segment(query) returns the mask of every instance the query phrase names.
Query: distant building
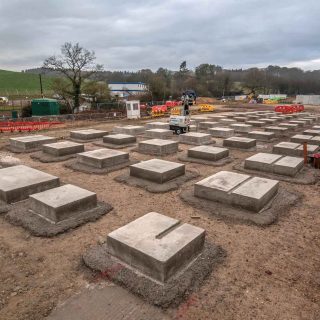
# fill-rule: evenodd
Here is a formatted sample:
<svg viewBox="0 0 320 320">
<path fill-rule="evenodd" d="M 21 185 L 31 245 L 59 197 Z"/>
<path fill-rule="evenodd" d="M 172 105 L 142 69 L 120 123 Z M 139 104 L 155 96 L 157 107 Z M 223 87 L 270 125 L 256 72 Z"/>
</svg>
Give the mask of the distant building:
<svg viewBox="0 0 320 320">
<path fill-rule="evenodd" d="M 145 83 L 141 82 L 111 82 L 113 83 L 109 83 L 109 87 L 110 93 L 113 96 L 117 96 L 121 98 L 126 98 L 130 96 L 142 94 L 148 91 L 148 87 Z"/>
</svg>

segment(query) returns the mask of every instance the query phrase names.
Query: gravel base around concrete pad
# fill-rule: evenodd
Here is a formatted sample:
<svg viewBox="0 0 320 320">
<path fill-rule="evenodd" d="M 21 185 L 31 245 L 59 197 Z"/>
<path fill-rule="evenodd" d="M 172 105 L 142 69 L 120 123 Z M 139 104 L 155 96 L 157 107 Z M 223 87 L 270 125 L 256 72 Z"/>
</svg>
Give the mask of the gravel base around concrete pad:
<svg viewBox="0 0 320 320">
<path fill-rule="evenodd" d="M 73 170 L 78 171 L 85 173 L 92 174 L 105 174 L 125 168 L 131 165 L 139 162 L 140 161 L 132 160 L 128 161 L 117 165 L 103 168 L 97 168 L 80 163 L 76 160 L 73 160 L 63 165 L 66 167 Z"/>
<path fill-rule="evenodd" d="M 135 271 L 128 266 L 123 264 L 117 259 L 113 257 L 108 253 L 106 244 L 98 245 L 89 249 L 83 256 L 84 263 L 90 268 L 101 273 L 102 276 L 127 289 L 134 294 L 137 295 L 151 304 L 165 308 L 178 306 L 182 302 L 194 291 L 198 289 L 215 268 L 224 261 L 226 254 L 221 248 L 206 241 L 202 252 L 188 267 L 181 271 L 174 277 L 170 279 L 164 284 L 159 283 Z"/>
<path fill-rule="evenodd" d="M 11 206 L 7 205 L 5 202 L 0 200 L 0 214 L 7 213 L 10 209 Z"/>
<path fill-rule="evenodd" d="M 97 146 L 102 147 L 113 149 L 120 149 L 132 147 L 135 147 L 136 143 L 122 144 L 113 144 L 101 142 L 94 142 L 96 143 L 92 143 Z"/>
<path fill-rule="evenodd" d="M 289 212 L 289 207 L 295 205 L 302 198 L 299 194 L 285 190 L 283 187 L 279 189 L 278 193 L 268 205 L 258 213 L 246 210 L 239 207 L 235 207 L 225 204 L 200 198 L 194 196 L 194 187 L 192 186 L 183 190 L 179 195 L 181 199 L 194 208 L 202 210 L 213 215 L 227 220 L 233 222 L 263 226 L 267 226 L 276 222 L 279 215 L 285 214 Z"/>
<path fill-rule="evenodd" d="M 63 156 L 55 156 L 39 151 L 41 152 L 37 152 L 29 156 L 33 159 L 45 163 L 60 162 L 64 161 L 69 160 L 76 157 L 76 154 L 72 154 Z"/>
<path fill-rule="evenodd" d="M 279 180 L 291 183 L 305 185 L 310 185 L 314 184 L 318 181 L 320 177 L 320 173 L 318 173 L 315 169 L 309 168 L 303 168 L 297 175 L 293 177 L 275 174 L 272 173 L 255 170 L 249 170 L 244 168 L 244 162 L 241 162 L 243 163 L 233 165 L 233 169 L 235 170 L 253 175 L 256 175 L 268 178 L 270 179 Z"/>
<path fill-rule="evenodd" d="M 148 191 L 152 193 L 163 193 L 179 189 L 180 186 L 186 182 L 196 178 L 201 175 L 197 172 L 189 170 L 186 170 L 185 175 L 176 178 L 161 184 L 156 183 L 148 180 L 137 178 L 129 175 L 129 173 L 123 174 L 118 176 L 114 178 L 115 181 L 126 184 L 130 186 L 138 187 L 143 188 Z"/>
<path fill-rule="evenodd" d="M 81 212 L 77 217 L 71 219 L 65 220 L 55 224 L 51 223 L 38 215 L 31 212 L 27 209 L 29 200 L 25 200 L 15 204 L 11 209 L 5 216 L 6 220 L 7 220 L 12 224 L 17 226 L 21 226 L 30 232 L 33 236 L 48 237 L 53 237 L 57 235 L 80 226 L 86 223 L 95 221 L 112 210 L 113 208 L 111 205 L 103 202 L 98 202 L 97 207 L 92 209 Z"/>
<path fill-rule="evenodd" d="M 188 162 L 202 164 L 210 166 L 218 167 L 221 166 L 231 163 L 233 160 L 233 158 L 232 157 L 228 157 L 215 161 L 206 160 L 198 158 L 189 157 L 186 155 L 182 155 L 178 157 L 178 160 L 185 162 Z"/>
</svg>

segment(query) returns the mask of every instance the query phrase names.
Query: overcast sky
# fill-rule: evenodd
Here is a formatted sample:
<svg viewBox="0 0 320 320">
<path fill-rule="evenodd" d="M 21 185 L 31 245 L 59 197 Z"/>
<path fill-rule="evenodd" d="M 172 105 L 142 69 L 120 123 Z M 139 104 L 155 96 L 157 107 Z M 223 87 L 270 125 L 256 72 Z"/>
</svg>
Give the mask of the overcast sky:
<svg viewBox="0 0 320 320">
<path fill-rule="evenodd" d="M 261 67 L 269 65 L 295 66 L 305 69 L 320 69 L 320 39 L 319 35 L 320 25 L 320 0 L 141 0 L 0 0 L 0 69 L 19 70 L 41 66 L 44 59 L 53 54 L 59 54 L 61 44 L 67 41 L 78 42 L 86 48 L 95 51 L 98 63 L 103 64 L 106 70 L 136 70 L 144 68 L 156 69 L 163 67 L 176 70 L 182 61 L 186 59 L 189 69 L 203 63 L 217 64 L 227 68 L 245 68 L 255 66 Z"/>
</svg>

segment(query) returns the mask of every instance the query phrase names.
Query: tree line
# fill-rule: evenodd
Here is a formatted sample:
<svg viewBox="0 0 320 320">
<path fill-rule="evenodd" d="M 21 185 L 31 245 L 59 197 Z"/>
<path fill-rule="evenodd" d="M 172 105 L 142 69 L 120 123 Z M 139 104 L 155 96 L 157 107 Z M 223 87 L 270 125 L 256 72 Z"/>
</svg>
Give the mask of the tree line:
<svg viewBox="0 0 320 320">
<path fill-rule="evenodd" d="M 131 71 L 104 71 L 102 66 L 94 63 L 96 58 L 94 52 L 86 49 L 77 44 L 65 43 L 61 48 L 61 55 L 49 57 L 45 60 L 42 68 L 26 70 L 24 72 L 43 73 L 55 76 L 59 75 L 53 82 L 53 90 L 70 103 L 71 108 L 79 107 L 81 95 L 84 93 L 96 101 L 110 99 L 107 83 L 114 82 L 143 82 L 147 84 L 149 89 L 145 96 L 145 100 L 164 100 L 170 98 L 180 97 L 182 92 L 187 89 L 194 89 L 198 96 L 215 97 L 230 96 L 244 94 L 248 94 L 252 92 L 264 94 L 276 94 L 280 93 L 289 95 L 304 94 L 320 94 L 320 70 L 304 71 L 298 68 L 292 68 L 276 66 L 269 66 L 265 68 L 235 69 L 225 69 L 221 66 L 207 63 L 199 65 L 193 70 L 188 68 L 186 60 L 182 62 L 175 71 L 160 67 L 156 72 L 149 69 L 143 69 L 135 72 Z"/>
</svg>

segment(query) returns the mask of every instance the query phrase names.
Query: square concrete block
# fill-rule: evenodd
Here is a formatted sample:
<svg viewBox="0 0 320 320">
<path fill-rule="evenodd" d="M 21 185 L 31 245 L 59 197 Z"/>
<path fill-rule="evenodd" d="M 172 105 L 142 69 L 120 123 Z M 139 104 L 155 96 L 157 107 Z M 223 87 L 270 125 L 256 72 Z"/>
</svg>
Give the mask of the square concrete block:
<svg viewBox="0 0 320 320">
<path fill-rule="evenodd" d="M 290 140 L 291 142 L 300 143 L 300 144 L 305 142 L 309 142 L 310 138 L 311 140 L 313 136 L 309 135 L 298 135 L 300 134 L 292 136 Z"/>
<path fill-rule="evenodd" d="M 104 148 L 103 149 L 99 149 L 82 153 L 77 154 L 77 158 L 79 163 L 89 166 L 97 168 L 104 168 L 117 165 L 125 162 L 129 161 L 129 153 L 110 149 Z"/>
<path fill-rule="evenodd" d="M 275 119 L 265 118 L 261 118 L 260 121 L 264 122 L 268 125 L 270 125 L 271 123 L 271 125 L 276 123 L 278 121 Z"/>
<path fill-rule="evenodd" d="M 209 144 L 212 142 L 210 134 L 201 133 L 197 132 L 188 132 L 190 133 L 181 134 L 179 137 L 179 141 L 180 143 L 189 144 L 201 145 L 204 144 Z"/>
<path fill-rule="evenodd" d="M 150 122 L 146 124 L 146 128 L 149 129 L 165 129 L 169 130 L 169 124 L 164 122 Z"/>
<path fill-rule="evenodd" d="M 232 124 L 231 123 L 230 128 L 234 129 L 236 133 L 246 133 L 252 131 L 253 126 L 252 125 L 244 124 Z"/>
<path fill-rule="evenodd" d="M 238 122 L 235 120 L 227 118 L 224 118 L 219 120 L 220 124 L 221 127 L 221 124 L 226 125 L 228 126 L 232 124 L 236 124 Z"/>
<path fill-rule="evenodd" d="M 303 121 L 299 119 L 300 120 L 293 120 L 289 121 L 289 123 L 296 124 L 300 127 L 303 127 L 308 124 L 307 123 L 306 121 Z"/>
<path fill-rule="evenodd" d="M 235 132 L 234 129 L 228 128 L 217 127 L 215 128 L 210 128 L 208 131 L 209 134 L 211 134 L 211 136 L 219 138 L 226 138 L 234 136 Z"/>
<path fill-rule="evenodd" d="M 289 130 L 293 130 L 298 129 L 299 125 L 297 124 L 289 123 L 283 122 L 285 123 L 279 123 L 279 126 L 282 127 L 287 128 Z"/>
<path fill-rule="evenodd" d="M 168 129 L 150 129 L 145 131 L 145 136 L 148 138 L 166 139 L 168 139 L 172 138 L 174 132 Z"/>
<path fill-rule="evenodd" d="M 82 130 L 70 131 L 70 137 L 74 139 L 81 140 L 90 140 L 102 138 L 104 136 L 108 134 L 108 132 L 104 130 L 88 129 L 86 129 Z"/>
<path fill-rule="evenodd" d="M 128 125 L 126 126 L 117 126 L 113 128 L 113 131 L 117 133 L 120 133 L 130 135 L 139 135 L 144 133 L 145 131 L 145 127 L 143 126 L 138 126 Z"/>
<path fill-rule="evenodd" d="M 287 142 L 281 142 L 273 146 L 273 153 L 278 154 L 288 155 L 295 156 L 297 153 L 297 151 L 295 151 L 300 145 L 299 143 Z"/>
<path fill-rule="evenodd" d="M 196 158 L 201 159 L 213 161 L 216 161 L 229 156 L 229 150 L 225 148 L 216 147 L 208 146 L 198 146 L 188 150 L 188 157 Z"/>
<path fill-rule="evenodd" d="M 277 137 L 282 136 L 287 132 L 288 132 L 289 129 L 285 127 L 271 126 L 267 127 L 265 129 L 266 132 L 271 132 L 275 133 L 275 134 Z"/>
<path fill-rule="evenodd" d="M 232 118 L 238 122 L 245 122 L 249 119 L 247 117 L 239 116 Z"/>
<path fill-rule="evenodd" d="M 137 139 L 135 136 L 124 134 L 112 134 L 103 137 L 103 142 L 106 143 L 118 145 L 128 144 L 135 143 Z"/>
<path fill-rule="evenodd" d="M 248 133 L 248 137 L 252 139 L 255 139 L 261 141 L 269 141 L 275 138 L 276 136 L 274 132 L 256 131 L 252 131 Z"/>
<path fill-rule="evenodd" d="M 281 175 L 290 176 L 294 176 L 303 168 L 304 164 L 304 159 L 302 158 L 286 156 L 278 160 L 275 164 L 274 162 L 273 169 L 274 173 Z"/>
<path fill-rule="evenodd" d="M 42 146 L 45 144 L 55 143 L 57 140 L 57 138 L 41 135 L 32 135 L 28 136 L 24 136 L 15 138 L 9 138 L 10 146 L 20 151 L 26 151 L 35 149 L 36 150 L 41 150 Z"/>
<path fill-rule="evenodd" d="M 207 117 L 199 116 L 193 116 L 192 118 L 191 116 L 191 121 L 193 121 L 197 124 L 199 124 L 200 122 L 204 122 L 212 120 Z"/>
<path fill-rule="evenodd" d="M 316 130 L 320 130 L 320 126 L 313 126 L 312 129 Z"/>
<path fill-rule="evenodd" d="M 282 155 L 273 154 L 265 153 L 258 153 L 246 159 L 245 158 L 244 168 L 250 170 L 254 170 L 266 172 L 273 172 L 273 164 L 278 160 L 282 158 Z"/>
<path fill-rule="evenodd" d="M 309 125 L 313 123 L 313 119 L 307 118 L 299 118 L 299 121 L 303 121 L 306 122 L 307 125 Z"/>
<path fill-rule="evenodd" d="M 200 122 L 199 125 L 199 129 L 202 130 L 206 130 L 210 128 L 219 126 L 219 122 L 207 121 L 203 122 Z"/>
<path fill-rule="evenodd" d="M 65 220 L 74 218 L 83 211 L 97 207 L 97 197 L 95 193 L 86 190 L 73 185 L 68 184 L 39 193 L 30 196 L 30 209 L 34 212 L 48 220 L 55 223 Z"/>
<path fill-rule="evenodd" d="M 250 178 L 250 176 L 245 174 L 241 174 L 227 171 L 221 171 L 217 173 L 202 180 L 198 182 L 194 185 L 194 195 L 197 197 L 229 204 L 232 204 L 232 200 L 231 191 L 244 182 Z"/>
<path fill-rule="evenodd" d="M 205 238 L 205 230 L 188 224 L 182 224 L 177 220 L 160 214 L 155 212 L 151 212 L 108 234 L 107 241 L 107 245 L 109 253 L 140 272 L 158 281 L 165 282 L 185 267 L 202 252 Z"/>
<path fill-rule="evenodd" d="M 256 141 L 257 140 L 248 138 L 242 137 L 229 137 L 231 138 L 224 139 L 223 142 L 223 146 L 228 147 L 243 149 L 248 149 L 256 146 Z"/>
<path fill-rule="evenodd" d="M 226 117 L 222 115 L 208 115 L 208 118 L 210 118 L 210 120 L 217 121 L 219 122 L 221 119 L 225 119 Z"/>
<path fill-rule="evenodd" d="M 59 186 L 59 178 L 54 176 L 32 168 L 22 165 L 18 165 L 16 166 L 0 169 L 0 199 L 7 203 L 11 203 L 27 199 L 29 195 L 53 188 Z"/>
<path fill-rule="evenodd" d="M 152 140 L 147 140 L 139 142 L 138 144 L 138 148 L 139 152 L 143 153 L 152 154 L 162 155 L 175 153 L 178 152 L 178 142 L 174 141 L 159 139 L 150 139 Z"/>
<path fill-rule="evenodd" d="M 308 130 L 306 130 L 302 133 L 306 135 L 316 136 L 320 136 L 320 130 L 310 129 Z"/>
<path fill-rule="evenodd" d="M 253 177 L 237 188 L 232 191 L 232 199 L 233 205 L 241 207 L 251 211 L 258 212 L 275 196 L 278 191 L 279 185 L 279 181 L 263 178 L 257 177 Z"/>
<path fill-rule="evenodd" d="M 310 154 L 315 153 L 319 151 L 319 146 L 315 144 L 309 144 L 308 142 L 307 147 L 307 153 Z M 303 155 L 303 145 L 301 145 L 297 148 L 297 152 L 293 155 L 300 157 L 298 156 L 302 157 Z"/>
<path fill-rule="evenodd" d="M 60 157 L 61 156 L 69 155 L 81 152 L 84 152 L 84 145 L 70 141 L 65 141 L 63 142 L 59 142 L 51 144 L 45 144 L 42 149 L 44 153 L 50 154 L 54 156 Z"/>
<path fill-rule="evenodd" d="M 197 125 L 190 125 L 189 128 L 190 132 L 197 132 L 198 128 Z"/>
<path fill-rule="evenodd" d="M 161 184 L 185 174 L 185 165 L 183 164 L 163 160 L 159 159 L 152 159 L 150 160 L 141 162 L 130 166 L 130 176 L 138 177 L 139 178 L 149 180 Z"/>
<path fill-rule="evenodd" d="M 320 136 L 315 136 L 307 142 L 309 143 L 307 144 L 314 145 L 318 145 L 319 147 L 320 143 Z"/>
<path fill-rule="evenodd" d="M 250 120 L 252 121 L 248 120 L 250 121 L 246 121 L 246 124 L 253 125 L 251 126 L 258 127 L 262 127 L 266 125 L 266 122 L 255 120 L 257 121 Z"/>
</svg>

